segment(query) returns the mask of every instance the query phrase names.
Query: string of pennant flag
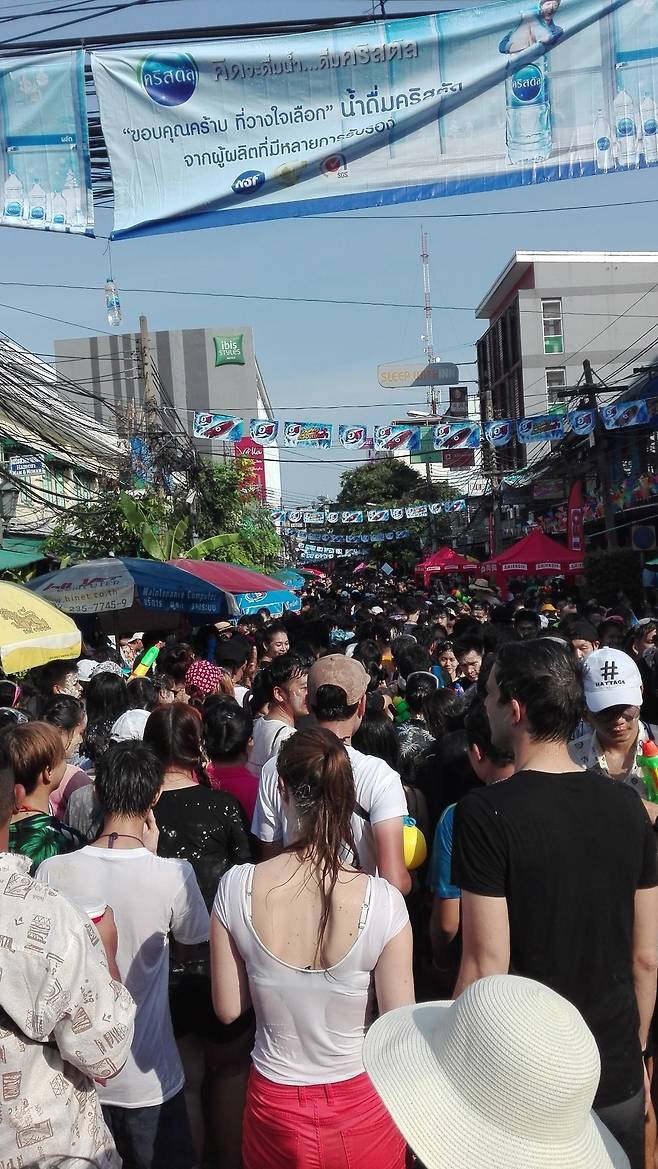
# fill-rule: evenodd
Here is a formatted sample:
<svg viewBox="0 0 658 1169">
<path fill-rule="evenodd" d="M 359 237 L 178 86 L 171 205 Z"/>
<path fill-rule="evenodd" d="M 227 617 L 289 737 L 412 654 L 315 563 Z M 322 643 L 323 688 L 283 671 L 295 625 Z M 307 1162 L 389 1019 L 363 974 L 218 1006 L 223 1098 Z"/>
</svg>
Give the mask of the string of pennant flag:
<svg viewBox="0 0 658 1169">
<path fill-rule="evenodd" d="M 361 524 L 365 522 L 375 523 L 426 518 L 435 515 L 456 513 L 466 510 L 466 498 L 459 498 L 435 503 L 410 505 L 405 507 L 371 509 L 367 510 L 331 511 L 314 509 L 310 510 L 297 509 L 289 510 L 271 509 L 271 516 L 274 523 L 291 525 L 340 524 Z M 320 539 L 327 543 L 352 542 L 373 542 L 384 539 L 403 538 L 398 531 L 373 533 L 356 536 L 337 536 L 332 533 L 314 533 L 315 538 Z"/>
<path fill-rule="evenodd" d="M 549 413 L 517 419 L 500 419 L 481 423 L 467 420 L 446 422 L 431 426 L 392 423 L 372 427 L 372 435 L 366 425 L 338 424 L 310 421 L 296 422 L 271 419 L 250 419 L 247 434 L 253 443 L 266 447 L 282 443 L 284 448 L 305 447 L 328 449 L 336 442 L 344 448 L 383 451 L 419 451 L 422 438 L 429 434 L 434 450 L 476 449 L 484 442 L 495 448 L 505 446 L 514 439 L 525 445 L 537 442 L 558 441 L 571 433 L 583 437 L 594 432 L 598 416 L 607 431 L 658 422 L 658 399 L 642 399 L 593 408 L 578 409 L 561 414 Z M 193 426 L 193 438 L 237 442 L 246 437 L 244 418 L 221 414 L 195 412 Z"/>
</svg>

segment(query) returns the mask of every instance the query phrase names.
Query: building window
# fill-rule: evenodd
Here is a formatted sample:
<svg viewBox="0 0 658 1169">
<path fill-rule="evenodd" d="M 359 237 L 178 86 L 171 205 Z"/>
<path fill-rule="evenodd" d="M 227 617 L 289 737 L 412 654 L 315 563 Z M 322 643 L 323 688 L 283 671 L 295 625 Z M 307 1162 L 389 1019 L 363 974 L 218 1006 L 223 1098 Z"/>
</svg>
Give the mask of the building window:
<svg viewBox="0 0 658 1169">
<path fill-rule="evenodd" d="M 552 367 L 545 370 L 547 398 L 549 408 L 556 406 L 565 408 L 566 404 L 564 399 L 560 397 L 558 391 L 564 388 L 567 384 L 565 367 Z"/>
<path fill-rule="evenodd" d="M 74 492 L 76 503 L 80 504 L 89 502 L 92 495 L 92 479 L 84 476 L 73 474 L 73 480 Z"/>
<path fill-rule="evenodd" d="M 552 300 L 542 300 L 542 317 L 544 352 L 546 354 L 562 353 L 564 349 L 563 342 L 563 331 L 562 302 L 560 298 Z"/>
<path fill-rule="evenodd" d="M 50 497 L 51 503 L 58 507 L 65 507 L 67 504 L 67 498 L 65 480 L 63 470 L 46 463 L 43 482 L 44 494 Z"/>
</svg>

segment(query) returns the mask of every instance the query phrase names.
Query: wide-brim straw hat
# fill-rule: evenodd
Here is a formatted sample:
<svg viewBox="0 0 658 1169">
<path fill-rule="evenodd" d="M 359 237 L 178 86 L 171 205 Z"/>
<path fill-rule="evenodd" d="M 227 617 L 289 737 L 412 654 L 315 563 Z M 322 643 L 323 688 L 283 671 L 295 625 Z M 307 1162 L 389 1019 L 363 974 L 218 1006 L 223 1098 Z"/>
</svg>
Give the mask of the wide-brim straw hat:
<svg viewBox="0 0 658 1169">
<path fill-rule="evenodd" d="M 594 1038 L 576 1008 L 549 988 L 528 979 L 508 975 L 483 978 L 472 985 L 454 1002 L 434 1002 L 400 1008 L 380 1016 L 366 1035 L 363 1057 L 367 1073 L 400 1132 L 427 1169 L 575 1169 L 629 1169 L 629 1162 L 620 1145 L 591 1110 L 600 1075 L 600 1059 Z"/>
</svg>

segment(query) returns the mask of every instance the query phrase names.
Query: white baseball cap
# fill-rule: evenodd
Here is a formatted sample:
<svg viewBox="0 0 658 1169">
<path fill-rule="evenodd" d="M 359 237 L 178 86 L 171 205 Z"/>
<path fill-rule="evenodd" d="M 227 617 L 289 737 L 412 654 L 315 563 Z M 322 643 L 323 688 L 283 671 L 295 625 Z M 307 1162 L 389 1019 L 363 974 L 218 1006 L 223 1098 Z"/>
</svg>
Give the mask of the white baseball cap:
<svg viewBox="0 0 658 1169">
<path fill-rule="evenodd" d="M 642 706 L 642 682 L 640 673 L 636 664 L 628 654 L 618 649 L 604 647 L 589 654 L 583 663 L 583 672 L 584 692 L 587 709 L 595 714 L 614 706 Z"/>
<path fill-rule="evenodd" d="M 142 709 L 133 709 L 126 712 L 118 718 L 112 727 L 110 737 L 113 742 L 122 742 L 130 740 L 143 740 L 145 727 L 149 717 L 149 712 Z"/>
<path fill-rule="evenodd" d="M 98 662 L 92 659 L 81 659 L 77 664 L 77 675 L 80 682 L 85 684 L 89 682 L 93 673 L 98 665 Z"/>
</svg>

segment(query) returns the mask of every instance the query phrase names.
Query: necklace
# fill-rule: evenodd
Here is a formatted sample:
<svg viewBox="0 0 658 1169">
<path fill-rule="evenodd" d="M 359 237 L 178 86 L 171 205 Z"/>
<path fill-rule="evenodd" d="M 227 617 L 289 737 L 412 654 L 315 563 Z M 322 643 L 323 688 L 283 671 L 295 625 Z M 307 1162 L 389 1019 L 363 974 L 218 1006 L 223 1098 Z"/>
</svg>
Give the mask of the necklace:
<svg viewBox="0 0 658 1169">
<path fill-rule="evenodd" d="M 42 814 L 47 815 L 48 813 L 38 808 L 26 804 L 22 804 L 17 810 L 17 814 L 22 812 Z"/>
<path fill-rule="evenodd" d="M 108 849 L 114 849 L 116 842 L 119 837 L 136 841 L 143 847 L 145 847 L 143 839 L 138 838 L 133 835 L 117 833 L 115 832 L 103 834 L 96 839 L 98 840 L 108 838 Z"/>
</svg>

